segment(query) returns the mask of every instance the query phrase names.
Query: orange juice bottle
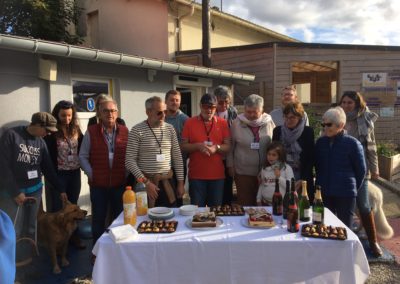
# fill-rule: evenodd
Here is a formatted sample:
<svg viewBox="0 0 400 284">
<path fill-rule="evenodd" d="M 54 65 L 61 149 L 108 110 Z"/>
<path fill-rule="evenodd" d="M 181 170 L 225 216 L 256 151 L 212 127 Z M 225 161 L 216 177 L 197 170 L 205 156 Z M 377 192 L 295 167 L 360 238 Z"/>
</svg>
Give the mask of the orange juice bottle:
<svg viewBox="0 0 400 284">
<path fill-rule="evenodd" d="M 124 224 L 129 224 L 133 226 L 136 224 L 137 215 L 136 210 L 136 196 L 134 191 L 133 191 L 131 186 L 126 186 L 125 193 L 124 191 L 123 198 L 123 204 L 124 220 Z"/>
<path fill-rule="evenodd" d="M 136 194 L 137 198 L 136 201 L 137 209 L 137 213 L 139 216 L 146 215 L 148 210 L 148 205 L 147 194 L 146 185 L 144 184 L 144 180 L 143 178 L 139 178 L 135 187 Z"/>
</svg>

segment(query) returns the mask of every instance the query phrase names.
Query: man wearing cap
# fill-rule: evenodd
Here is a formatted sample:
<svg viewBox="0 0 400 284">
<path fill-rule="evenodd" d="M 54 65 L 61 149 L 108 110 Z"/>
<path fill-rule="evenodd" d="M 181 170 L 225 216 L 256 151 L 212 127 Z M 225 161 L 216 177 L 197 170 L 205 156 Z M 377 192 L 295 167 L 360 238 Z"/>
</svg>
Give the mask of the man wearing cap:
<svg viewBox="0 0 400 284">
<path fill-rule="evenodd" d="M 230 131 L 226 120 L 215 115 L 217 104 L 217 99 L 215 95 L 209 94 L 204 94 L 201 99 L 200 104 L 201 111 L 200 115 L 191 118 L 186 121 L 182 134 L 182 142 L 181 146 L 183 151 L 189 154 L 189 191 L 191 203 L 203 207 L 206 205 L 211 206 L 221 205 L 223 197 L 224 179 L 225 177 L 223 159 L 224 155 L 228 153 L 230 149 Z"/>
<path fill-rule="evenodd" d="M 15 224 L 16 235 L 17 239 L 22 236 L 35 236 L 36 226 L 36 219 L 42 193 L 42 173 L 57 189 L 61 191 L 61 199 L 67 200 L 65 189 L 61 188 L 54 168 L 50 158 L 46 144 L 42 138 L 52 132 L 57 132 L 56 125 L 57 121 L 51 114 L 44 112 L 39 112 L 32 115 L 31 124 L 28 126 L 20 126 L 9 129 L 5 131 L 0 139 L 0 208 L 6 212 Z M 27 201 L 33 198 L 37 200 L 29 206 L 21 206 Z"/>
</svg>

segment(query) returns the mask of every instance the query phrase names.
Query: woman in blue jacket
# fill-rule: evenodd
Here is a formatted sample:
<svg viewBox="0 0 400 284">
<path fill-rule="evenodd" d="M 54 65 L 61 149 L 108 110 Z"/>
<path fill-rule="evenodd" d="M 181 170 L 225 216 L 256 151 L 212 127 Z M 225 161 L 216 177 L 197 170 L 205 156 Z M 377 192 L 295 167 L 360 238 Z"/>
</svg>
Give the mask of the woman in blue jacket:
<svg viewBox="0 0 400 284">
<path fill-rule="evenodd" d="M 322 118 L 323 136 L 317 140 L 315 148 L 316 150 L 316 185 L 320 185 L 322 189 L 322 193 L 325 206 L 331 210 L 347 227 L 351 226 L 355 210 L 357 193 L 362 183 L 366 173 L 366 166 L 363 149 L 361 143 L 356 139 L 344 133 L 344 127 L 346 123 L 346 115 L 341 107 L 335 107 L 326 111 Z"/>
</svg>

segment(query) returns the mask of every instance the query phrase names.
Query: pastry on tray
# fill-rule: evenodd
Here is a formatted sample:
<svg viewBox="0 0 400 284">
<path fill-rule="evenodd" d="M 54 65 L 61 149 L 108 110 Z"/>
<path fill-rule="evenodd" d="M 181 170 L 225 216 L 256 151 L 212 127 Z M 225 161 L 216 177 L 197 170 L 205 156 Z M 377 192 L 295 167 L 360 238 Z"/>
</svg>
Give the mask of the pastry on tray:
<svg viewBox="0 0 400 284">
<path fill-rule="evenodd" d="M 317 225 L 313 224 L 306 224 L 302 226 L 301 233 L 302 236 L 309 237 L 327 239 L 342 240 L 346 240 L 347 238 L 347 233 L 346 228 L 342 227 L 336 227 L 328 225 L 320 224 Z"/>
<path fill-rule="evenodd" d="M 217 216 L 241 216 L 245 215 L 245 212 L 243 207 L 237 204 L 232 204 L 232 205 L 212 206 L 210 207 L 210 211 L 213 212 L 215 212 Z"/>
<path fill-rule="evenodd" d="M 217 225 L 215 212 L 197 212 L 192 218 L 192 224 L 191 222 L 192 227 L 216 227 L 216 225 Z"/>
<path fill-rule="evenodd" d="M 248 219 L 248 223 L 250 226 L 261 227 L 274 227 L 275 225 L 273 218 L 271 213 L 267 212 L 264 208 L 259 208 L 261 209 L 250 210 L 248 211 L 249 215 Z M 249 208 L 252 209 L 254 208 Z"/>
</svg>

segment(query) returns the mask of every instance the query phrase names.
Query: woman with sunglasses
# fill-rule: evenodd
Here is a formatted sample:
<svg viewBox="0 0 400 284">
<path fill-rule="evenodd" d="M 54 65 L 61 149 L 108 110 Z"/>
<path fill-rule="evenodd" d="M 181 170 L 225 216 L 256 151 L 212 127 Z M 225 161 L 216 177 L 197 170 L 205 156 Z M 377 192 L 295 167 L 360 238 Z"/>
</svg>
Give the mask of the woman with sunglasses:
<svg viewBox="0 0 400 284">
<path fill-rule="evenodd" d="M 63 208 L 62 199 L 68 198 L 71 203 L 77 204 L 81 188 L 81 174 L 78 154 L 83 137 L 79 124 L 76 110 L 72 102 L 63 100 L 57 103 L 53 109 L 52 114 L 57 120 L 57 127 L 58 131 L 49 136 L 46 136 L 45 139 L 51 158 L 57 172 L 61 185 L 65 189 L 66 197 L 61 198 L 59 192 L 52 189 L 51 183 L 46 182 L 46 201 L 51 205 L 48 211 L 55 212 Z M 75 246 L 82 249 L 85 248 L 75 233 L 72 239 Z"/>
<path fill-rule="evenodd" d="M 357 206 L 359 210 L 364 228 L 368 237 L 370 248 L 374 256 L 378 257 L 382 255 L 382 251 L 378 243 L 377 239 L 373 213 L 370 206 L 368 194 L 368 181 L 370 178 L 377 179 L 379 176 L 378 160 L 374 129 L 374 124 L 378 117 L 378 115 L 370 111 L 360 93 L 353 91 L 345 91 L 342 96 L 339 103 L 346 113 L 347 121 L 345 127 L 348 134 L 354 137 L 361 142 L 364 150 L 368 172 L 358 192 L 357 199 Z"/>
<path fill-rule="evenodd" d="M 244 99 L 244 113 L 240 114 L 234 121 L 231 127 L 232 143 L 232 147 L 227 159 L 227 166 L 230 175 L 234 177 L 237 190 L 237 201 L 240 205 L 247 206 L 256 206 L 256 199 L 259 186 L 258 176 L 266 160 L 266 148 L 271 143 L 273 130 L 275 126 L 270 115 L 263 111 L 264 100 L 260 95 L 253 94 Z"/>
<path fill-rule="evenodd" d="M 326 207 L 330 209 L 347 227 L 351 227 L 356 204 L 356 198 L 365 176 L 366 172 L 366 167 L 363 148 L 360 142 L 352 136 L 345 134 L 344 128 L 346 124 L 346 115 L 341 107 L 335 107 L 326 111 L 322 118 L 323 135 L 316 142 L 315 149 L 316 185 L 320 185 L 322 189 L 323 200 Z"/>
<path fill-rule="evenodd" d="M 286 160 L 293 170 L 296 183 L 296 189 L 299 190 L 301 186 L 301 180 L 307 181 L 307 189 L 310 202 L 312 203 L 314 199 L 313 174 L 314 158 L 314 131 L 310 126 L 306 126 L 304 109 L 301 103 L 297 102 L 293 103 L 289 103 L 283 108 L 284 124 L 280 126 L 275 127 L 273 131 L 273 141 L 279 141 L 283 144 L 286 151 Z"/>
</svg>

